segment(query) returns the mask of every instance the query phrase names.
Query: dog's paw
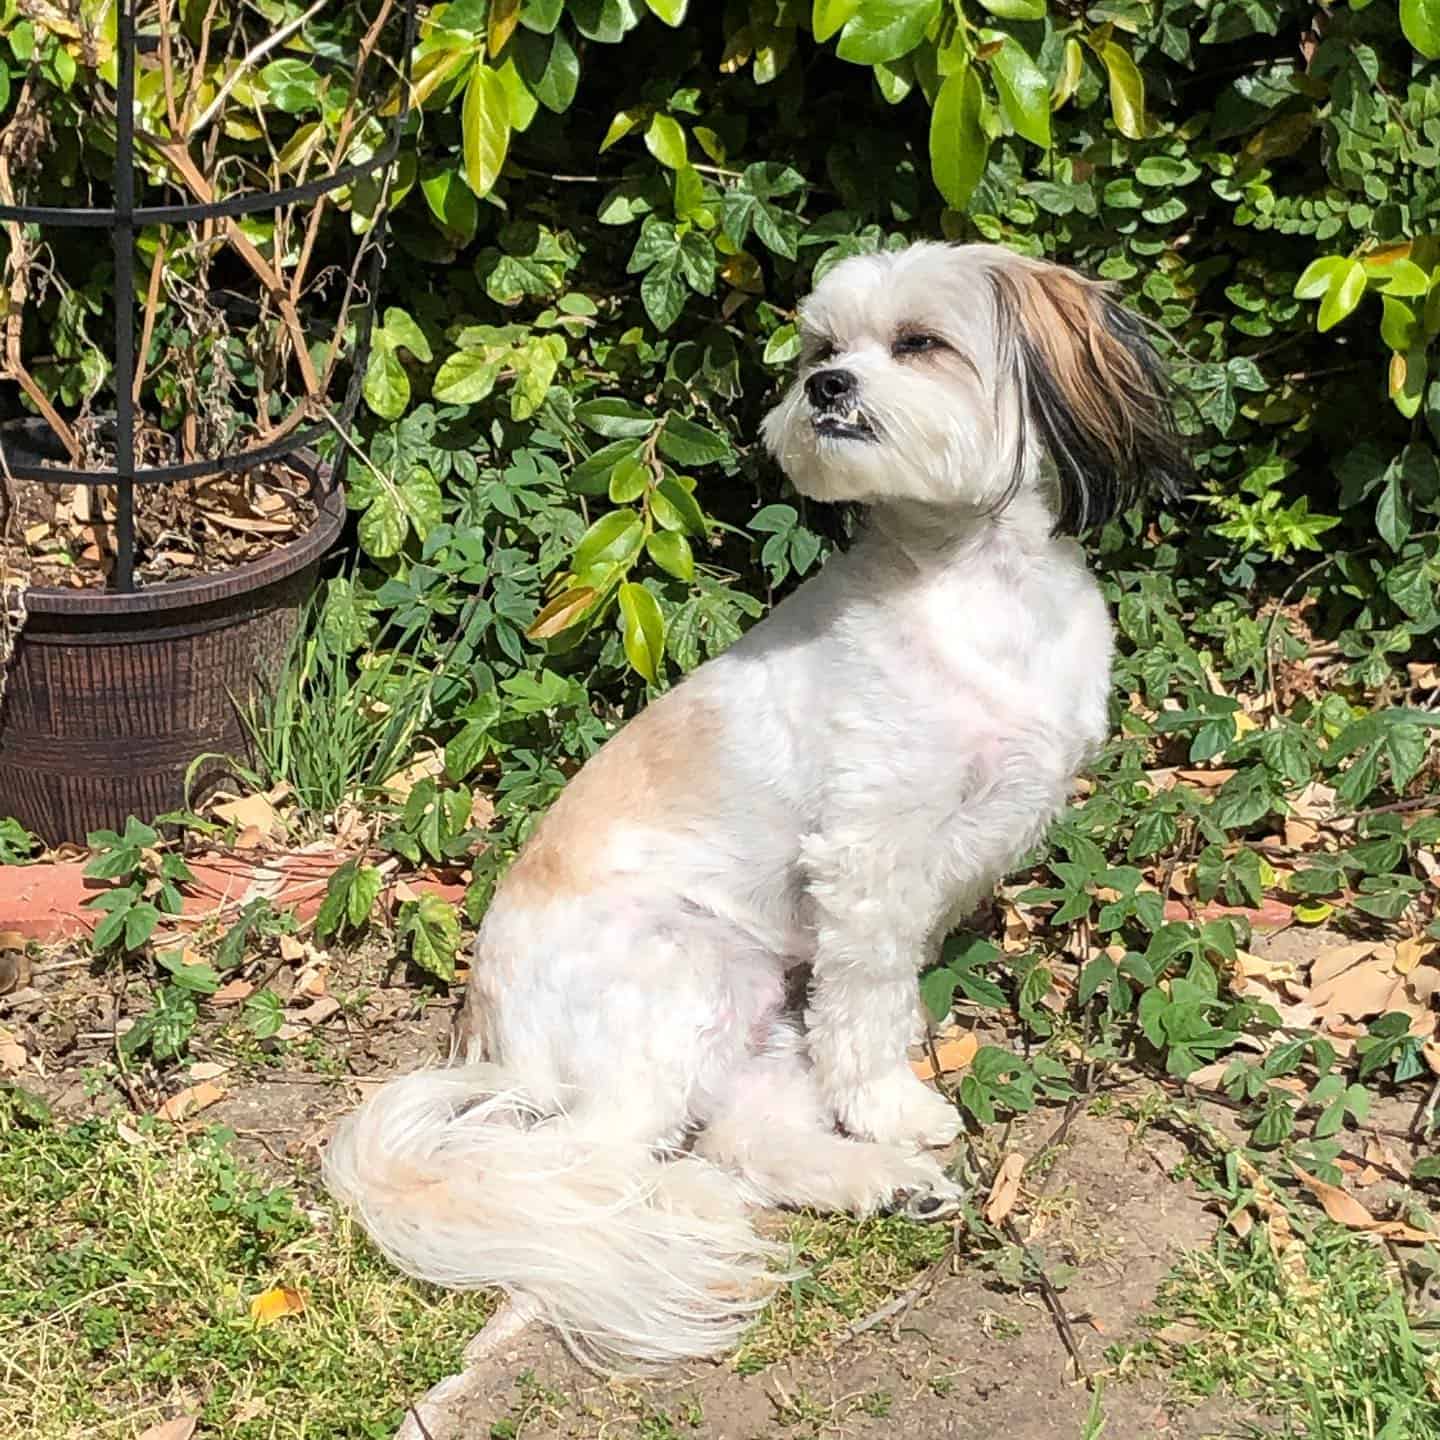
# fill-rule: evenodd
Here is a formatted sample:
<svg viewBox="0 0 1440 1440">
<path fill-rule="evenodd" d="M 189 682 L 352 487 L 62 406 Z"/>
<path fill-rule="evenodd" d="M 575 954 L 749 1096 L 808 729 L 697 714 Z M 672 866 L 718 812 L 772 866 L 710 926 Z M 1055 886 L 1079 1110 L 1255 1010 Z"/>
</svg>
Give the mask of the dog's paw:
<svg viewBox="0 0 1440 1440">
<path fill-rule="evenodd" d="M 960 1185 L 941 1174 L 935 1181 L 923 1187 L 905 1192 L 894 1206 L 895 1213 L 902 1214 L 907 1218 L 922 1223 L 934 1223 L 949 1220 L 960 1212 L 966 1193 Z"/>
<path fill-rule="evenodd" d="M 843 1128 L 852 1135 L 886 1144 L 940 1147 L 954 1141 L 960 1130 L 960 1119 L 954 1105 L 927 1087 L 907 1068 L 898 1070 L 878 1081 L 872 1081 L 847 1094 L 837 1097 L 836 1116 Z"/>
</svg>

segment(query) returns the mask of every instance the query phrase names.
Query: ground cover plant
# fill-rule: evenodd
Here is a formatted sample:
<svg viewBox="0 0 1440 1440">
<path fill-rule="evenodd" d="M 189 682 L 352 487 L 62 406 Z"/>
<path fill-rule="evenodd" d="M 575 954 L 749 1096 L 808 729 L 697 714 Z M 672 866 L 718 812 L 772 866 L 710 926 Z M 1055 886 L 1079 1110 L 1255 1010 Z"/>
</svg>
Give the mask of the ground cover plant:
<svg viewBox="0 0 1440 1440">
<path fill-rule="evenodd" d="M 316 983 L 324 953 L 376 938 L 411 964 L 413 1012 L 464 975 L 462 936 L 533 819 L 622 717 L 734 638 L 845 539 L 853 521 L 787 494 L 756 445 L 757 422 L 797 355 L 797 298 L 837 259 L 927 236 L 991 240 L 1088 268 L 1163 331 L 1198 481 L 1171 513 L 1136 512 L 1088 539 L 1119 624 L 1112 741 L 1057 830 L 923 981 L 939 1036 L 926 1064 L 953 1092 L 978 1137 L 975 1242 L 997 1283 L 1044 1297 L 1064 1268 L 1005 1230 L 1010 1204 L 1043 1216 L 1047 1146 L 1006 1172 L 1011 1125 L 1086 1110 L 1184 1135 L 1243 1236 L 1181 1267 L 1162 1308 L 1224 1345 L 1160 1343 L 1114 1364 L 1122 1376 L 1164 1358 L 1187 1388 L 1268 1395 L 1295 1436 L 1421 1434 L 1434 1422 L 1435 1356 L 1414 1288 L 1440 1258 L 1424 1240 L 1433 1206 L 1440 853 L 1440 377 L 1431 373 L 1440 327 L 1440 4 L 1231 0 L 1047 4 L 1042 0 L 734 0 L 460 0 L 423 7 L 374 343 L 349 478 L 355 553 L 327 583 L 308 631 L 252 723 L 257 745 L 236 779 L 248 809 L 190 817 L 178 843 L 143 828 L 97 841 L 101 948 L 121 999 L 91 1088 L 147 1113 L 197 1083 L 194 1064 L 338 1067 L 327 1025 L 352 1041 L 383 987 Z M 192 886 L 182 856 L 257 840 L 337 840 L 348 855 L 313 922 L 254 908 L 181 937 L 170 919 Z M 838 1301 L 801 1287 L 747 1352 L 757 1368 L 854 1322 L 948 1255 L 883 1233 L 842 1294 L 849 1232 L 796 1233 Z M 77 118 L 106 118 L 106 72 L 59 7 L 21 2 L 0 17 L 16 76 L 36 52 Z M 320 58 L 338 34 L 318 11 L 239 86 L 259 125 L 308 103 L 329 124 Z M 1278 1216 L 1320 1229 L 1306 1249 L 1308 1332 L 1333 1348 L 1296 1360 L 1295 1291 L 1272 1246 Z M 1240 1138 L 1226 1145 L 1174 1108 L 1181 1093 L 1205 1095 Z M 390 882 L 421 871 L 469 885 L 463 903 Z M 1380 1314 L 1383 1358 L 1347 1343 L 1349 1316 Z M 55 299 L 50 349 L 77 364 L 71 312 Z M 6 1148 L 69 1144 L 14 1124 Z M 279 28 L 306 8 L 268 0 L 257 13 Z M 6 860 L 30 858 L 29 836 L 6 834 Z M 375 197 L 340 195 L 358 227 Z M 1149 1097 L 1110 1093 L 1141 1074 Z M 109 13 L 85 0 L 79 29 Z M 1254 1314 L 1282 1326 L 1254 1340 Z"/>
</svg>

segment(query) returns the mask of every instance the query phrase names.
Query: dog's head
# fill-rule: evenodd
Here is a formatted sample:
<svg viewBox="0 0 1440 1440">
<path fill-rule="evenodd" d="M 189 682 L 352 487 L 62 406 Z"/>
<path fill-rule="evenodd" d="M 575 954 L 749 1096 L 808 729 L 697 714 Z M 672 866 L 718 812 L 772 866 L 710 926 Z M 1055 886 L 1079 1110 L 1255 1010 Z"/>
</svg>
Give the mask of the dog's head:
<svg viewBox="0 0 1440 1440">
<path fill-rule="evenodd" d="M 1001 510 L 1027 486 L 1043 494 L 1061 532 L 1078 533 L 1129 507 L 1148 486 L 1174 495 L 1186 472 L 1161 366 L 1142 325 L 1100 285 L 1071 270 L 1019 256 L 998 246 L 918 244 L 898 252 L 848 259 L 830 270 L 801 309 L 802 354 L 798 379 L 764 422 L 764 440 L 799 491 L 816 499 L 838 501 L 916 500 L 985 512 Z"/>
</svg>

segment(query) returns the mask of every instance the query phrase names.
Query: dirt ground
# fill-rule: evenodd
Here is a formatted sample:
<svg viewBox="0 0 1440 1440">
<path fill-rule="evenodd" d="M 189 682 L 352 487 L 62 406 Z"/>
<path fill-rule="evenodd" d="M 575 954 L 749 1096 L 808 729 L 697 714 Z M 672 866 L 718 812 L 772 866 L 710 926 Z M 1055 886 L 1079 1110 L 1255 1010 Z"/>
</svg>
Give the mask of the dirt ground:
<svg viewBox="0 0 1440 1440">
<path fill-rule="evenodd" d="M 1188 1408 L 1168 1398 L 1163 1376 L 1117 1365 L 1109 1348 L 1138 1338 L 1160 1281 L 1184 1250 L 1207 1245 L 1220 1218 L 1186 1176 L 1181 1142 L 1158 1128 L 1138 1130 L 1131 1116 L 1148 1083 L 1140 1080 L 1129 1091 L 1107 1093 L 1072 1120 L 1053 1166 L 1026 1186 L 1020 1229 L 1048 1272 L 1073 1266 L 1073 1277 L 1058 1299 L 1088 1374 L 1103 1377 L 1097 1424 L 1091 1389 L 1075 1381 L 1055 1318 L 1037 1291 L 1005 1283 L 963 1248 L 892 1306 L 840 1330 L 806 1352 L 749 1375 L 729 1365 L 701 1365 L 646 1383 L 606 1384 L 579 1367 L 552 1336 L 532 1327 L 485 1363 L 474 1391 L 459 1404 L 422 1411 L 424 1427 L 412 1422 L 412 1440 L 554 1434 L 584 1440 L 633 1435 L 658 1440 L 687 1435 L 733 1440 L 772 1436 L 1002 1437 L 1008 1440 L 1140 1440 L 1144 1437 L 1238 1437 L 1264 1431 L 1261 1419 L 1219 1401 Z M 196 1118 L 233 1127 L 250 1159 L 277 1175 L 312 1184 L 320 1147 L 336 1119 L 384 1077 L 442 1054 L 454 1001 L 423 998 L 388 970 L 383 950 L 335 958 L 327 982 L 331 996 L 358 996 L 279 1054 L 235 1049 L 234 1027 L 198 1031 L 190 1051 L 225 1094 Z M 45 1096 L 61 1113 L 78 1114 L 100 1103 L 93 1066 L 108 1051 L 115 1017 L 127 1001 L 114 977 L 91 971 L 79 957 L 42 960 L 28 989 L 0 1001 L 0 1018 L 41 1061 Z M 1061 1114 L 1049 1108 L 1015 1123 L 1000 1147 L 1032 1155 L 1053 1140 Z M 187 1079 L 139 1074 L 132 1079 L 139 1108 L 155 1106 Z M 1324 936 L 1292 934 L 1272 943 L 1286 948 L 1326 943 Z"/>
</svg>

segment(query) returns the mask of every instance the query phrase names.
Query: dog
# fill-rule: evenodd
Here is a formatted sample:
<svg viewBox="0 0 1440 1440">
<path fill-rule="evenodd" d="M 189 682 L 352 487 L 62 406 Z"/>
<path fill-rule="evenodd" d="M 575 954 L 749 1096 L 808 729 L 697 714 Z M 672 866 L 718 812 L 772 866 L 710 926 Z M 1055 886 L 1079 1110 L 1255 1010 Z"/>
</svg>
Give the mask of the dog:
<svg viewBox="0 0 1440 1440">
<path fill-rule="evenodd" d="M 324 1159 L 325 1181 L 399 1268 L 445 1287 L 500 1287 L 538 1312 L 582 1356 L 602 1369 L 628 1370 L 731 1349 L 776 1282 L 774 1255 L 747 1218 L 755 1203 L 941 1219 L 962 1197 L 933 1152 L 957 1137 L 959 1117 L 906 1063 L 919 1018 L 917 979 L 948 933 L 1043 836 L 1106 730 L 1112 634 L 1106 607 L 1074 537 L 1129 507 L 1148 488 L 1175 495 L 1186 470 L 1161 364 L 1144 327 L 1098 282 L 996 246 L 924 244 L 836 263 L 801 309 L 799 377 L 762 424 L 765 444 L 801 495 L 867 507 L 862 535 L 734 645 L 653 702 L 582 767 L 523 848 L 483 918 L 450 1065 L 392 1080 L 341 1126 Z"/>
</svg>

